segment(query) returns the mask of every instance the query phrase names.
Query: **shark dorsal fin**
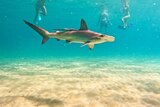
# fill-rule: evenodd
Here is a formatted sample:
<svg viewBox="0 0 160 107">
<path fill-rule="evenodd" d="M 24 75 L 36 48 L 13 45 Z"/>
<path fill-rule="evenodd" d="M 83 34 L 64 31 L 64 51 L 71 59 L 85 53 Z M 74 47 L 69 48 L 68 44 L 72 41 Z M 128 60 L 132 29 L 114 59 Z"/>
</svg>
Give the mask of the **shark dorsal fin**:
<svg viewBox="0 0 160 107">
<path fill-rule="evenodd" d="M 79 30 L 88 30 L 88 28 L 86 23 L 84 19 L 81 19 L 81 25 Z"/>
</svg>

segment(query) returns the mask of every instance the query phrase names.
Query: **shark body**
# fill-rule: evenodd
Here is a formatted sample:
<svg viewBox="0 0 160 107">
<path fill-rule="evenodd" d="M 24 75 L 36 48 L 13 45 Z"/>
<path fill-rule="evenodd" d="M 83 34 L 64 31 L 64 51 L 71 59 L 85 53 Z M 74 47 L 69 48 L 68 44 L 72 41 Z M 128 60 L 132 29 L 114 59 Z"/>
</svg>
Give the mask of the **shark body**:
<svg viewBox="0 0 160 107">
<path fill-rule="evenodd" d="M 58 40 L 58 41 L 60 40 L 64 40 L 68 43 L 72 43 L 72 42 L 84 44 L 82 46 L 88 45 L 89 49 L 93 49 L 95 44 L 98 44 L 106 42 L 114 42 L 115 38 L 113 36 L 105 35 L 95 32 L 92 31 L 88 29 L 88 27 L 85 21 L 82 18 L 81 23 L 81 25 L 79 30 L 75 29 L 67 29 L 69 28 L 61 29 L 56 29 L 55 28 L 56 32 L 51 33 L 46 30 L 35 25 L 25 20 L 24 21 L 24 22 L 38 33 L 43 37 L 42 44 L 43 44 L 50 38 L 54 38 Z"/>
</svg>

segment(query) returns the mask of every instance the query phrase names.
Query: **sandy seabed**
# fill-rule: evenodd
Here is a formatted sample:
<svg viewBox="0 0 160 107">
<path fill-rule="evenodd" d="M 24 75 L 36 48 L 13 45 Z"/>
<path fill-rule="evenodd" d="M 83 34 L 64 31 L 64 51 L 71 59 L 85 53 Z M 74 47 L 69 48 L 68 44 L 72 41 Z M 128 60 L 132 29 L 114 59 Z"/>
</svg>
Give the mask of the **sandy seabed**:
<svg viewBox="0 0 160 107">
<path fill-rule="evenodd" d="M 121 58 L 109 59 L 105 58 L 95 59 L 84 59 L 77 58 L 73 59 L 54 59 L 46 60 L 38 59 L 32 60 L 28 59 L 10 60 L 0 60 L 0 107 L 160 107 L 160 60 L 156 59 L 125 59 Z"/>
</svg>

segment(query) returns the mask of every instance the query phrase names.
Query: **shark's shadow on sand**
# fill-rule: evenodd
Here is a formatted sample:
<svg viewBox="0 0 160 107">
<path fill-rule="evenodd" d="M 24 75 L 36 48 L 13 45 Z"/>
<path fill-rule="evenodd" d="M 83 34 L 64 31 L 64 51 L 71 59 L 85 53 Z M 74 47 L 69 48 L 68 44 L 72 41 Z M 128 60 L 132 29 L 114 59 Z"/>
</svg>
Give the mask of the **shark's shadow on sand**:
<svg viewBox="0 0 160 107">
<path fill-rule="evenodd" d="M 34 96 L 8 96 L 4 97 L 0 97 L 0 107 L 5 107 L 9 105 L 12 107 L 16 107 L 18 104 L 18 107 L 25 105 L 23 106 L 25 107 L 29 106 L 36 107 L 41 106 L 56 107 L 62 107 L 64 106 L 64 102 L 62 100 L 56 99 L 46 98 L 42 98 Z M 21 102 L 22 104 L 22 105 L 20 104 Z M 30 105 L 27 105 L 28 104 Z"/>
<path fill-rule="evenodd" d="M 62 101 L 58 99 L 42 98 L 33 96 L 26 96 L 28 97 L 23 97 L 34 102 L 38 104 L 36 105 L 48 105 L 50 107 L 58 106 L 59 105 L 63 106 L 63 101 Z"/>
</svg>

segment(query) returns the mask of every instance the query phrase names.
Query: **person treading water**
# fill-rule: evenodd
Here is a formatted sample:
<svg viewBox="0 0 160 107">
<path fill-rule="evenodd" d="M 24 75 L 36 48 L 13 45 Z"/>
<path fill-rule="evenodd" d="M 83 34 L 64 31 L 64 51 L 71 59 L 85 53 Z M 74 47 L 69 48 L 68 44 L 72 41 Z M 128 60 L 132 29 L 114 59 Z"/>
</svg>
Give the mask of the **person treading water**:
<svg viewBox="0 0 160 107">
<path fill-rule="evenodd" d="M 42 20 L 41 15 L 42 15 L 46 16 L 47 14 L 47 10 L 45 4 L 46 0 L 37 0 L 36 4 L 35 5 L 35 15 L 34 22 L 37 23 L 37 21 L 41 21 Z"/>
<path fill-rule="evenodd" d="M 98 24 L 99 25 L 100 23 L 100 30 L 102 33 L 103 28 L 106 34 L 108 29 L 108 24 L 112 25 L 109 19 L 108 9 L 107 11 L 107 9 L 103 9 L 103 10 L 100 15 L 99 17 Z"/>
<path fill-rule="evenodd" d="M 121 0 L 123 5 L 123 12 L 124 16 L 122 17 L 123 29 L 126 29 L 128 26 L 127 22 L 130 17 L 131 17 L 130 14 L 129 8 L 129 4 L 128 0 Z"/>
</svg>

